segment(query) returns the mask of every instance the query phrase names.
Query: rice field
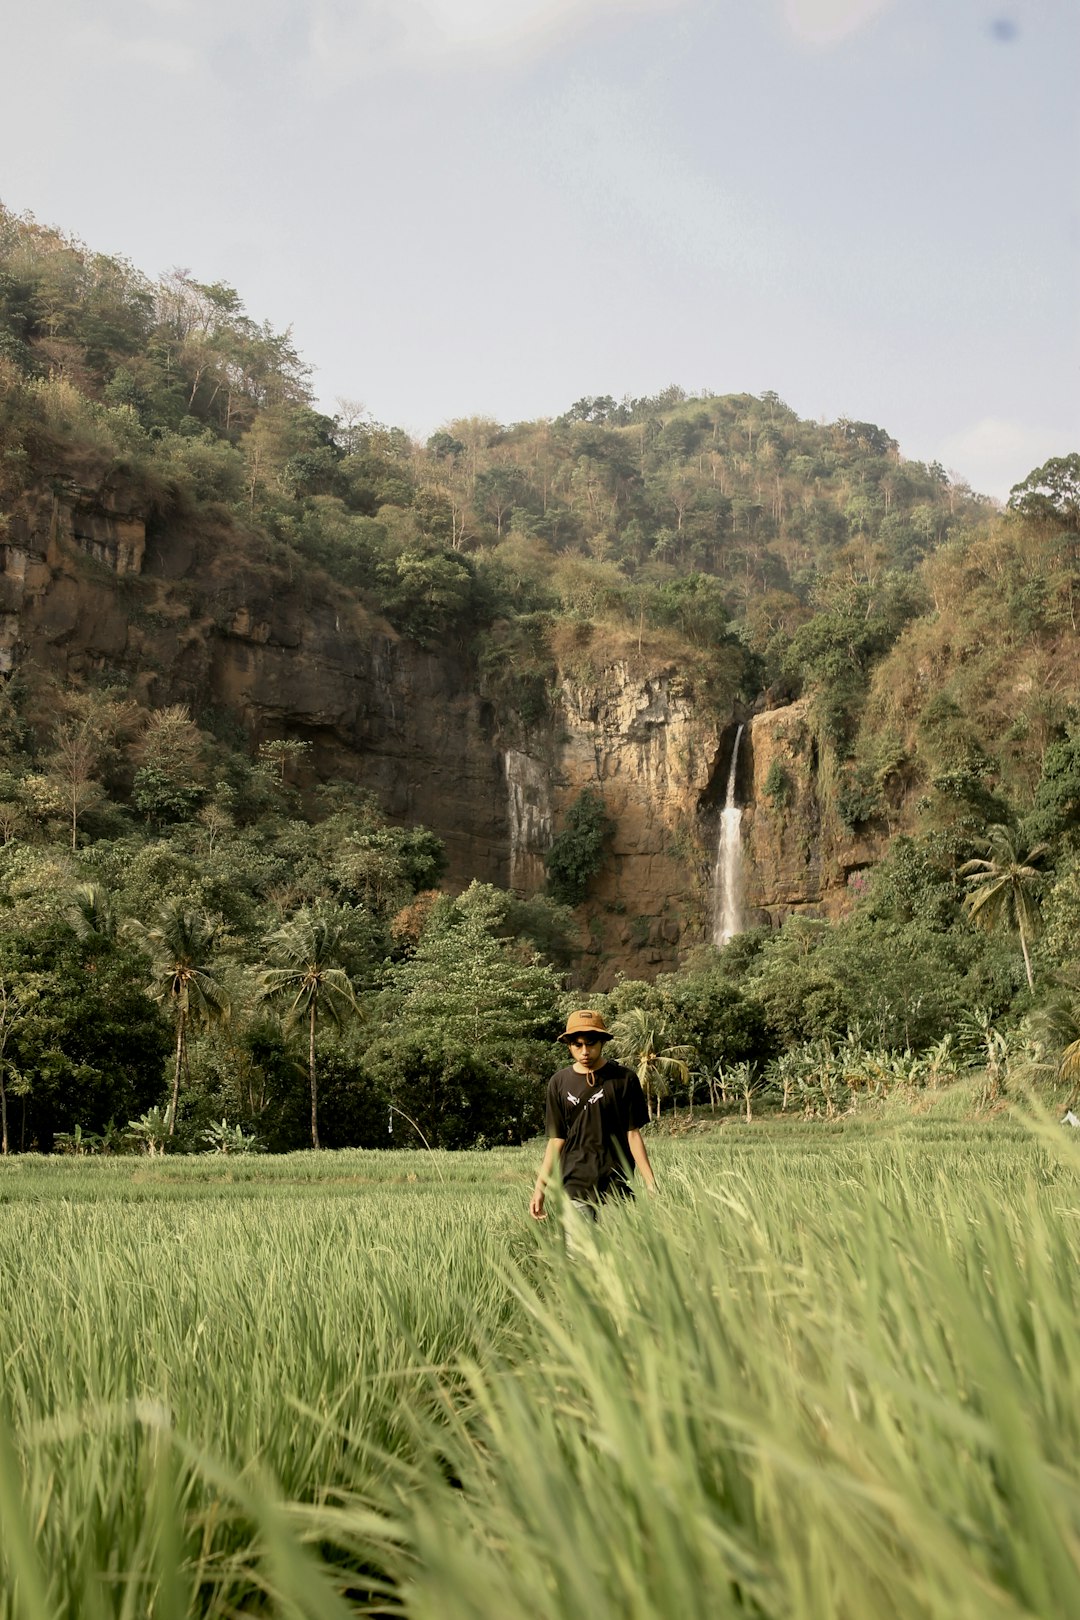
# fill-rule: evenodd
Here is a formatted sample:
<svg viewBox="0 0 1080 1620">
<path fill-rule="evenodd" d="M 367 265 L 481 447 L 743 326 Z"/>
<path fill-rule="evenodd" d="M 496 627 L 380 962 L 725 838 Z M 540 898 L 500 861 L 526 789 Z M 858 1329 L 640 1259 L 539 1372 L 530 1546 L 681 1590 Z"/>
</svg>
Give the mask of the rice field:
<svg viewBox="0 0 1080 1620">
<path fill-rule="evenodd" d="M 922 1118 L 738 1126 L 651 1143 L 662 1192 L 589 1227 L 557 1215 L 537 1226 L 524 1213 L 540 1148 L 472 1154 L 346 1153 L 250 1158 L 0 1160 L 0 1618 L 405 1615 L 420 1620 L 647 1620 L 1050 1617 L 1080 1615 L 1079 1145 L 1050 1120 L 971 1119 L 945 1107 Z"/>
</svg>

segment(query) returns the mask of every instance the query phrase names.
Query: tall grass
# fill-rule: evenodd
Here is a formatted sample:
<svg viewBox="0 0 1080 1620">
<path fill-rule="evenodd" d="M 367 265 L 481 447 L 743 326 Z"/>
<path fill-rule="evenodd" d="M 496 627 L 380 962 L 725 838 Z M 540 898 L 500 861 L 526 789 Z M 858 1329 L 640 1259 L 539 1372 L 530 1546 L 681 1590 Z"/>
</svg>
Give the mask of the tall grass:
<svg viewBox="0 0 1080 1620">
<path fill-rule="evenodd" d="M 600 1617 L 1018 1617 L 1080 1614 L 1080 1372 L 1076 1369 L 1078 1162 L 1066 1132 L 1015 1128 L 947 1138 L 750 1130 L 655 1146 L 664 1192 L 588 1227 L 556 1216 L 536 1230 L 521 1219 L 534 1156 L 329 1155 L 235 1167 L 168 1163 L 137 1183 L 131 1166 L 34 1167 L 0 1177 L 0 1360 L 9 1437 L 0 1446 L 0 1616 L 405 1613 L 422 1620 Z"/>
</svg>

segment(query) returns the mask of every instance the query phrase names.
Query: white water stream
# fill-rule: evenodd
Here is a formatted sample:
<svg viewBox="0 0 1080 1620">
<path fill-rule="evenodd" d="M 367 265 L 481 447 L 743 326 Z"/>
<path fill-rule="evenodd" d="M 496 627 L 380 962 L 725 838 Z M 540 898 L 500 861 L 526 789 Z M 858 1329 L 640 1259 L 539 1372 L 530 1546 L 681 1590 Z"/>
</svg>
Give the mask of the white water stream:
<svg viewBox="0 0 1080 1620">
<path fill-rule="evenodd" d="M 719 837 L 713 877 L 714 912 L 713 941 L 719 948 L 742 930 L 741 895 L 741 829 L 742 811 L 735 803 L 736 782 L 739 750 L 744 728 L 740 723 L 736 732 L 727 782 L 725 803 L 721 812 Z"/>
</svg>

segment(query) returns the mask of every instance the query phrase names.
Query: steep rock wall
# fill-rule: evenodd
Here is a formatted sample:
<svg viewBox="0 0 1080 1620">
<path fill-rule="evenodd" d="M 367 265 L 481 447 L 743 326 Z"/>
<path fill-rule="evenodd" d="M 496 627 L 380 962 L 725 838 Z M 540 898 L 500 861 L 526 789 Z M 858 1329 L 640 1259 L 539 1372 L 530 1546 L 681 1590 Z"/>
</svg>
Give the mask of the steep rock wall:
<svg viewBox="0 0 1080 1620">
<path fill-rule="evenodd" d="M 605 988 L 620 973 L 646 977 L 675 967 L 686 948 L 707 938 L 711 899 L 709 891 L 710 853 L 703 836 L 712 839 L 712 810 L 700 811 L 715 790 L 723 734 L 714 717 L 702 713 L 692 691 L 673 666 L 644 675 L 632 673 L 625 662 L 615 661 L 587 680 L 564 677 L 558 686 L 558 713 L 550 732 L 533 739 L 534 752 L 526 757 L 537 807 L 546 782 L 546 803 L 530 821 L 519 820 L 523 842 L 515 864 L 515 877 L 529 893 L 543 884 L 543 859 L 554 831 L 583 789 L 598 791 L 616 825 L 602 868 L 590 886 L 583 946 L 587 961 L 582 978 Z M 519 762 L 513 767 L 520 782 L 524 774 Z"/>
<path fill-rule="evenodd" d="M 468 662 L 450 648 L 431 652 L 395 636 L 324 575 L 293 577 L 266 557 L 265 543 L 226 524 L 216 529 L 175 524 L 147 538 L 145 525 L 119 492 L 81 490 L 73 495 L 30 498 L 11 514 L 0 558 L 0 669 L 23 668 L 30 680 L 44 671 L 61 680 L 87 678 L 111 669 L 129 675 L 134 693 L 151 706 L 184 701 L 198 720 L 215 711 L 231 713 L 253 739 L 296 736 L 312 743 L 310 774 L 316 781 L 334 774 L 372 791 L 393 820 L 428 824 L 446 842 L 452 883 L 479 878 L 504 884 L 509 880 L 505 782 L 485 706 L 473 692 Z"/>
<path fill-rule="evenodd" d="M 742 825 L 744 852 L 744 900 L 747 922 L 779 925 L 789 913 L 836 918 L 850 907 L 856 875 L 882 857 L 884 840 L 875 837 L 857 838 L 846 833 L 827 803 L 813 728 L 810 724 L 808 699 L 753 715 L 749 729 L 747 803 Z"/>
<path fill-rule="evenodd" d="M 226 523 L 149 527 L 135 495 L 123 488 L 87 489 L 68 484 L 22 501 L 8 516 L 0 551 L 0 673 L 19 667 L 73 680 L 116 669 L 128 675 L 134 693 L 151 706 L 186 701 L 197 719 L 227 711 L 254 742 L 288 735 L 309 741 L 311 780 L 337 776 L 372 791 L 393 821 L 429 825 L 446 844 L 452 886 L 478 878 L 531 894 L 543 887 L 545 854 L 567 810 L 584 788 L 598 790 L 617 827 L 582 913 L 582 982 L 609 983 L 619 972 L 643 977 L 676 967 L 686 948 L 711 937 L 716 836 L 738 716 L 717 717 L 672 664 L 645 672 L 617 659 L 588 677 L 563 675 L 548 722 L 528 729 L 498 716 L 477 690 L 470 661 L 454 648 L 424 649 L 396 635 L 331 580 L 311 570 L 295 576 L 268 554 L 266 539 Z M 805 703 L 755 714 L 745 734 L 737 784 L 742 816 L 745 920 L 778 923 L 792 910 L 834 916 L 848 904 L 850 876 L 879 857 L 880 847 L 844 837 L 822 807 L 816 755 Z M 779 769 L 790 787 L 781 804 L 766 791 Z"/>
</svg>

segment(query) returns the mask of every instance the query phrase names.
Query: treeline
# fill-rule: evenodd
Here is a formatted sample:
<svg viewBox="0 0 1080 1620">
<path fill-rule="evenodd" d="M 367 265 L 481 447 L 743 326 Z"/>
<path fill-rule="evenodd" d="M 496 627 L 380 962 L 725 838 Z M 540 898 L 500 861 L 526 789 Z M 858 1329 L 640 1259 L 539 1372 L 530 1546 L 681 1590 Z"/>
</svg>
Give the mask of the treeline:
<svg viewBox="0 0 1080 1620">
<path fill-rule="evenodd" d="M 524 1140 L 542 1128 L 542 1096 L 562 1015 L 583 992 L 566 988 L 579 941 L 565 886 L 584 878 L 569 859 L 552 862 L 549 893 L 527 899 L 478 883 L 456 898 L 439 891 L 443 848 L 426 828 L 391 828 L 371 800 L 346 783 L 299 792 L 303 744 L 269 741 L 253 759 L 237 738 L 201 731 L 181 707 L 147 713 L 115 690 L 28 690 L 16 676 L 0 690 L 0 1116 L 5 1150 L 290 1147 L 405 1144 L 458 1147 Z M 1073 1073 L 1080 1050 L 1080 730 L 1049 745 L 1027 815 L 998 800 L 982 806 L 939 788 L 951 819 L 895 839 L 884 862 L 852 881 L 852 913 L 838 924 L 792 916 L 779 931 L 750 930 L 719 952 L 702 946 L 679 972 L 589 995 L 613 1019 L 619 1056 L 639 1069 L 658 1110 L 711 1100 L 750 1111 L 764 1105 L 830 1115 L 859 1093 L 943 1083 L 972 1065 L 992 1068 L 1003 1086 L 1012 1062 L 1034 1078 Z"/>
<path fill-rule="evenodd" d="M 16 676 L 0 693 L 0 911 L 0 1111 L 5 1150 L 52 1147 L 59 1136 L 193 1145 L 222 1118 L 273 1147 L 388 1141 L 397 1106 L 396 1141 L 404 1128 L 446 1145 L 518 1138 L 535 1130 L 537 1088 L 561 978 L 551 959 L 567 961 L 573 931 L 568 911 L 542 896 L 530 902 L 476 886 L 457 901 L 439 893 L 443 846 L 426 828 L 391 828 L 370 799 L 348 784 L 326 783 L 304 800 L 294 785 L 303 745 L 269 742 L 254 760 L 235 741 L 200 731 L 180 707 L 148 713 L 113 691 L 28 691 Z"/>
<path fill-rule="evenodd" d="M 507 425 L 476 419 L 451 422 L 422 446 L 351 405 L 321 414 L 291 336 L 250 318 L 235 290 L 177 271 L 153 281 L 129 264 L 0 210 L 0 523 L 35 491 L 125 489 L 146 514 L 150 541 L 173 525 L 210 522 L 298 572 L 320 569 L 405 636 L 460 646 L 504 720 L 527 729 L 546 715 L 556 677 L 623 658 L 645 670 L 665 660 L 692 676 L 697 697 L 727 716 L 734 698 L 809 696 L 819 809 L 851 832 L 904 833 L 876 873 L 852 879 L 852 916 L 836 926 L 793 918 L 774 936 L 752 933 L 653 986 L 621 986 L 608 1007 L 614 1018 L 644 1017 L 653 1054 L 687 1046 L 686 1100 L 740 1062 L 758 1079 L 792 1053 L 858 1050 L 929 1052 L 978 1013 L 973 1051 L 1009 1029 L 1057 1063 L 1074 1009 L 1080 713 L 1075 645 L 1080 456 L 1054 459 L 1019 486 L 1003 516 L 936 465 L 913 462 L 872 422 L 806 423 L 774 394 L 583 398 L 557 420 Z M 578 843 L 556 851 L 551 897 L 528 902 L 481 887 L 456 900 L 436 893 L 441 855 L 430 833 L 390 829 L 374 806 L 336 783 L 302 800 L 294 785 L 301 744 L 284 737 L 254 761 L 223 719 L 213 735 L 179 709 L 139 710 L 119 673 L 82 692 L 28 692 L 14 676 L 0 702 L 1 1104 L 15 1146 L 142 1119 L 147 1139 L 209 1130 L 224 1117 L 274 1146 L 301 1146 L 316 1131 L 326 1143 L 415 1138 L 452 1145 L 519 1138 L 533 1130 L 574 939 L 558 882 L 580 864 Z M 778 773 L 757 813 L 788 815 L 791 784 Z M 318 947 L 328 977 L 305 985 L 291 975 Z M 1004 898 L 975 906 L 977 861 Z"/>
<path fill-rule="evenodd" d="M 939 467 L 906 460 L 886 430 L 866 422 L 810 423 L 772 394 L 694 397 L 674 386 L 649 399 L 580 399 L 558 420 L 507 425 L 476 418 L 451 422 L 422 446 L 344 401 L 334 417 L 314 409 L 308 374 L 291 337 L 249 317 L 236 290 L 177 270 L 157 280 L 28 219 L 0 210 L 0 494 L 8 499 L 56 478 L 129 484 L 156 525 L 203 512 L 260 531 L 293 565 L 323 568 L 403 633 L 425 642 L 450 637 L 474 652 L 492 696 L 508 710 L 538 716 L 557 667 L 626 652 L 682 658 L 720 709 L 767 686 L 790 695 L 823 673 L 837 616 L 867 620 L 848 656 L 845 714 L 859 707 L 867 668 L 925 602 L 916 573 L 920 560 L 988 514 L 990 507 Z"/>
</svg>

